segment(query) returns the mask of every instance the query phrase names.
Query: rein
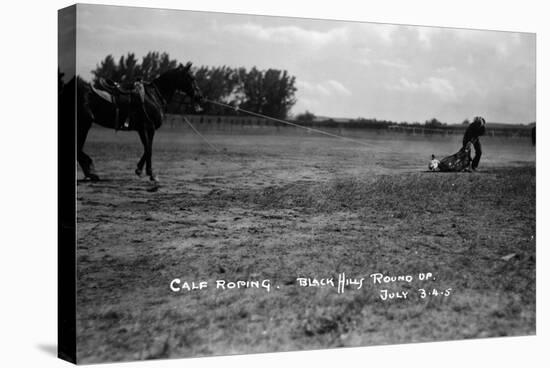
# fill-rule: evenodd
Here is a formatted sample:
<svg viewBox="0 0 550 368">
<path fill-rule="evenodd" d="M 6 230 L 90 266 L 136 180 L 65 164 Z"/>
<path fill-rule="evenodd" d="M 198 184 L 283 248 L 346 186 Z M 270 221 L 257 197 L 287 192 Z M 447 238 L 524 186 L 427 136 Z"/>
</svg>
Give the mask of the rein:
<svg viewBox="0 0 550 368">
<path fill-rule="evenodd" d="M 165 111 L 167 104 L 166 100 L 158 88 L 158 87 L 154 82 L 147 83 L 143 83 L 147 86 L 152 86 L 153 88 L 154 93 L 156 96 L 156 98 L 154 98 L 154 104 L 157 105 L 156 107 L 159 108 L 161 116 L 161 124 L 164 119 Z M 154 126 L 156 126 L 153 120 L 149 115 L 146 108 L 145 104 L 146 103 L 142 104 L 142 109 L 146 119 Z M 160 103 L 159 107 L 157 101 L 158 99 Z"/>
<path fill-rule="evenodd" d="M 154 81 L 149 83 L 148 84 L 148 85 L 152 85 L 157 96 L 158 97 L 160 98 L 162 105 L 163 109 L 164 108 L 167 106 L 167 102 L 166 100 L 160 91 L 158 87 Z"/>
</svg>

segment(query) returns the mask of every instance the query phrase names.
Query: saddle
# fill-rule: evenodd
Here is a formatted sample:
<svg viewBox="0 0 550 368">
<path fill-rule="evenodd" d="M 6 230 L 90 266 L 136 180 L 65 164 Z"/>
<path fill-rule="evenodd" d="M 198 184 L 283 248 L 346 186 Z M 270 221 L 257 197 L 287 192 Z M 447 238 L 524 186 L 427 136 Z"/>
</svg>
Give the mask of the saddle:
<svg viewBox="0 0 550 368">
<path fill-rule="evenodd" d="M 119 84 L 109 79 L 100 78 L 98 82 L 98 89 L 92 86 L 92 90 L 100 97 L 111 104 L 112 104 L 115 109 L 115 130 L 128 130 L 131 128 L 132 120 L 135 120 L 137 114 L 142 114 L 145 108 L 145 91 L 143 81 L 136 81 L 133 85 L 131 89 L 123 87 Z"/>
<path fill-rule="evenodd" d="M 130 95 L 134 93 L 135 93 L 135 88 L 129 89 L 125 88 L 118 83 L 110 79 L 100 78 L 99 81 L 99 85 L 103 90 L 115 95 Z M 138 83 L 142 83 L 140 82 L 135 82 Z"/>
</svg>

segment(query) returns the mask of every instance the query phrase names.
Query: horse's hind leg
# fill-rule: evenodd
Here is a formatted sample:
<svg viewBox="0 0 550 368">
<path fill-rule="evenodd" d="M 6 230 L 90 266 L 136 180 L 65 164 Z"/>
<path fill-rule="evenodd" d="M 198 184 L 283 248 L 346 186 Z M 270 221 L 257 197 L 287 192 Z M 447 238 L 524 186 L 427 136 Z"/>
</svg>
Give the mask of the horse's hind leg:
<svg viewBox="0 0 550 368">
<path fill-rule="evenodd" d="M 93 181 L 99 181 L 100 179 L 98 175 L 96 174 L 95 169 L 93 162 L 93 161 L 87 154 L 82 151 L 79 151 L 77 157 L 78 162 L 83 170 L 84 173 L 86 177 Z"/>
<path fill-rule="evenodd" d="M 98 181 L 99 177 L 96 173 L 93 161 L 87 154 L 82 151 L 89 129 L 88 127 L 84 129 L 78 129 L 77 146 L 77 160 L 83 171 L 85 176 L 86 177 L 93 181 Z"/>
</svg>

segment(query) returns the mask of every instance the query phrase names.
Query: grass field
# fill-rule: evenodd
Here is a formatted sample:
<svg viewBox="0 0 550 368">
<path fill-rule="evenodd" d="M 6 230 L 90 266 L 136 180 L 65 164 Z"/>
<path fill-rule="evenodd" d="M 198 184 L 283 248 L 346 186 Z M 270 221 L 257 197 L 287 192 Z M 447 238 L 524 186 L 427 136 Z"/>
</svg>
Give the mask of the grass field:
<svg viewBox="0 0 550 368">
<path fill-rule="evenodd" d="M 458 151 L 461 136 L 431 137 L 345 132 L 370 145 L 364 146 L 289 129 L 255 129 L 221 133 L 206 131 L 206 136 L 222 150 L 216 153 L 189 130 L 162 128 L 155 138 L 153 162 L 162 184 L 157 192 L 148 192 L 151 183 L 132 174 L 142 150 L 136 133 L 118 133 L 93 127 L 85 149 L 93 157 L 103 182 L 78 182 L 78 283 L 77 302 L 78 358 L 81 362 L 199 356 L 519 335 L 535 334 L 535 150 L 528 139 L 482 138 L 484 154 L 478 173 L 426 173 L 430 153 L 444 156 Z M 360 290 L 351 285 L 341 294 L 336 287 L 301 287 L 296 278 L 337 278 L 341 272 L 352 278 L 365 279 Z M 272 288 L 215 289 L 215 280 L 267 280 Z M 174 292 L 169 287 L 175 277 L 188 282 L 208 281 L 208 289 Z M 412 275 L 414 280 L 374 284 L 369 274 Z M 407 299 L 381 300 L 381 289 L 408 293 Z M 447 295 L 428 295 L 422 299 L 420 290 L 449 290 Z M 433 273 L 433 279 L 420 281 L 418 273 Z"/>
</svg>

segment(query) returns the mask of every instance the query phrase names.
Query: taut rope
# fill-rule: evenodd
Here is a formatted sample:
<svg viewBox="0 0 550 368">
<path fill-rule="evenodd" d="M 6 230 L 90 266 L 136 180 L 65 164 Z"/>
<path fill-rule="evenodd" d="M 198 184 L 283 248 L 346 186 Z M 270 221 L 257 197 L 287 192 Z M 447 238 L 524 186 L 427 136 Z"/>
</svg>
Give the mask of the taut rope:
<svg viewBox="0 0 550 368">
<path fill-rule="evenodd" d="M 241 111 L 247 114 L 258 117 L 282 123 L 288 125 L 303 129 L 321 134 L 332 137 L 348 141 L 368 147 L 372 146 L 368 143 L 351 138 L 346 137 L 335 134 L 321 130 L 304 126 L 284 120 L 257 113 L 219 102 L 208 99 L 205 99 L 207 102 L 235 110 L 236 111 Z"/>
</svg>

